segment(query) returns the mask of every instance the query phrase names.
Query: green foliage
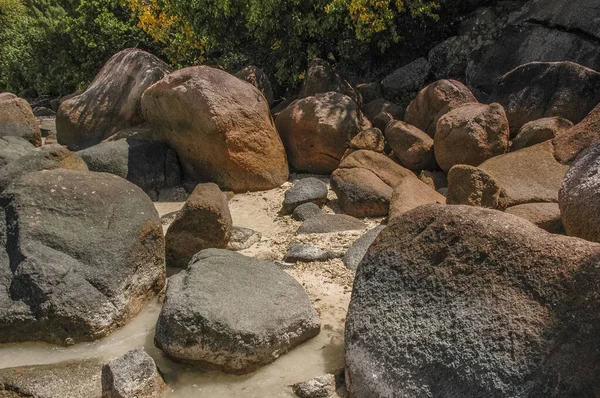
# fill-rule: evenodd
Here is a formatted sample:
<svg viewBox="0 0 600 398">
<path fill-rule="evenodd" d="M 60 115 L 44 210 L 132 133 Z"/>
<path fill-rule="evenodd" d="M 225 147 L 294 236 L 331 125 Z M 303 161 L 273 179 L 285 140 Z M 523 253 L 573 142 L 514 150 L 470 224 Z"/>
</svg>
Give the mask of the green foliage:
<svg viewBox="0 0 600 398">
<path fill-rule="evenodd" d="M 216 65 L 233 72 L 250 63 L 261 67 L 281 85 L 288 87 L 300 84 L 308 61 L 317 57 L 328 59 L 364 78 L 369 71 L 378 70 L 391 59 L 395 66 L 423 55 L 426 50 L 450 33 L 452 23 L 461 12 L 465 2 L 458 0 L 0 0 L 0 91 L 10 91 L 22 96 L 59 95 L 85 88 L 109 57 L 120 50 L 130 47 L 140 47 L 165 58 L 177 67 L 201 64 Z"/>
<path fill-rule="evenodd" d="M 175 32 L 189 29 L 192 33 L 187 35 L 187 47 L 194 51 L 171 51 L 182 56 L 171 58 L 172 62 L 181 65 L 194 64 L 200 62 L 218 65 L 226 69 L 234 70 L 251 63 L 258 65 L 277 78 L 278 84 L 293 85 L 300 83 L 308 60 L 316 57 L 327 58 L 360 68 L 366 61 L 377 58 L 399 43 L 408 31 L 421 29 L 436 22 L 447 1 L 429 0 L 163 0 L 130 0 L 132 7 L 140 18 L 141 26 L 168 49 L 170 45 L 168 38 Z M 166 20 L 173 22 L 169 31 L 163 30 L 156 34 L 155 26 Z M 152 6 L 154 19 L 148 17 L 148 10 Z"/>
<path fill-rule="evenodd" d="M 0 10 L 13 10 L 9 12 L 0 11 L 0 18 L 5 18 L 7 22 L 2 24 L 3 28 L 0 34 L 0 91 L 10 91 L 23 96 L 32 97 L 43 94 L 60 95 L 84 88 L 90 82 L 106 60 L 116 52 L 124 48 L 137 46 L 150 39 L 137 27 L 128 9 L 115 0 L 0 0 Z"/>
</svg>

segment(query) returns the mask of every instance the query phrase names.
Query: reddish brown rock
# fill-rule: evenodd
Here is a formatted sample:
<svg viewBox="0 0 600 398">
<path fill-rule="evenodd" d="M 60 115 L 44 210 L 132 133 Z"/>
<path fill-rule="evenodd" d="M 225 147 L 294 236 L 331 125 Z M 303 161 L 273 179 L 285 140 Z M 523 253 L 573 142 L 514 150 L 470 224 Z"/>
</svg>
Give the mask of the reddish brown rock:
<svg viewBox="0 0 600 398">
<path fill-rule="evenodd" d="M 400 164 L 408 169 L 418 171 L 426 169 L 435 169 L 437 165 L 435 158 L 433 145 L 434 141 L 430 136 L 416 127 L 401 121 L 392 121 L 387 126 L 385 132 L 386 141 L 393 151 L 394 155 Z"/>
<path fill-rule="evenodd" d="M 340 206 L 345 213 L 358 218 L 367 217 L 375 217 L 386 216 L 389 211 L 390 201 L 392 197 L 393 189 L 379 178 L 376 174 L 369 170 L 361 168 L 357 168 L 347 169 L 341 168 L 334 171 L 331 177 L 331 187 L 337 194 Z"/>
<path fill-rule="evenodd" d="M 503 209 L 505 206 L 505 198 L 506 194 L 490 174 L 479 168 L 467 165 L 457 165 L 452 168 L 448 174 L 448 183 L 447 204 L 458 204 L 497 209 Z"/>
<path fill-rule="evenodd" d="M 527 147 L 549 140 L 553 139 L 562 133 L 573 127 L 573 123 L 568 120 L 561 117 L 548 117 L 526 123 L 519 131 L 518 135 L 511 141 L 511 151 L 515 151 Z"/>
<path fill-rule="evenodd" d="M 554 152 L 557 159 L 562 163 L 569 163 L 575 159 L 580 153 L 587 148 L 595 145 L 600 142 L 600 104 L 598 104 L 582 121 L 553 140 L 554 148 Z"/>
<path fill-rule="evenodd" d="M 449 111 L 463 104 L 469 103 L 478 102 L 472 92 L 463 84 L 455 80 L 440 80 L 422 89 L 414 100 L 410 104 L 406 110 L 404 121 L 415 126 L 433 137 L 435 133 L 436 125 L 439 118 Z"/>
<path fill-rule="evenodd" d="M 404 186 L 404 197 L 399 200 L 409 207 L 424 203 L 429 203 L 433 196 L 436 201 L 445 199 L 426 184 L 419 180 L 417 176 L 409 170 L 396 163 L 385 155 L 371 151 L 361 150 L 352 153 L 343 160 L 339 168 L 332 175 L 331 185 L 338 197 L 342 211 L 357 217 L 379 217 L 388 215 L 395 188 L 400 184 L 407 180 L 413 181 Z"/>
<path fill-rule="evenodd" d="M 385 139 L 383 134 L 381 130 L 377 128 L 370 128 L 362 131 L 353 138 L 349 145 L 351 149 L 358 150 L 362 149 L 367 150 L 383 153 L 385 146 Z"/>
<path fill-rule="evenodd" d="M 27 101 L 10 93 L 0 93 L 0 137 L 13 136 L 22 137 L 31 143 L 36 146 L 41 146 L 41 134 L 38 122 L 33 113 L 31 107 Z"/>
<path fill-rule="evenodd" d="M 437 190 L 448 187 L 448 179 L 445 173 L 440 171 L 434 171 L 424 170 L 418 175 L 419 179 L 435 190 Z"/>
<path fill-rule="evenodd" d="M 562 222 L 559 206 L 557 203 L 528 203 L 507 208 L 505 212 L 518 216 L 551 233 L 560 234 L 564 234 L 565 232 Z"/>
<path fill-rule="evenodd" d="M 194 255 L 200 251 L 209 248 L 226 248 L 228 242 L 231 235 L 232 225 L 232 220 L 225 195 L 216 184 L 211 183 L 198 184 L 184 206 L 178 213 L 175 219 L 167 231 L 165 238 L 166 242 L 166 262 L 168 267 L 185 268 Z"/>
<path fill-rule="evenodd" d="M 371 127 L 371 123 L 366 119 L 355 102 L 349 97 L 334 91 L 297 100 L 277 116 L 276 124 L 288 154 L 290 164 L 294 169 L 319 174 L 329 174 L 337 168 L 344 153 L 349 146 L 350 141 L 361 131 Z"/>
<path fill-rule="evenodd" d="M 216 182 L 223 190 L 241 192 L 271 189 L 279 186 L 288 179 L 288 168 L 285 151 L 270 114 L 269 106 L 261 92 L 255 87 L 223 71 L 206 66 L 197 66 L 176 71 L 155 84 L 146 91 L 142 99 L 142 108 L 151 128 L 157 131 L 164 141 L 177 152 L 184 173 L 192 180 Z"/>
<path fill-rule="evenodd" d="M 436 133 L 434 140 L 435 157 L 440 167 L 447 172 L 455 165 L 464 164 L 476 166 L 488 159 L 507 152 L 509 143 L 509 125 L 503 107 L 499 104 L 495 103 L 490 105 L 478 104 L 467 104 L 446 114 L 438 121 Z"/>
<path fill-rule="evenodd" d="M 464 204 L 472 204 L 470 199 L 467 203 L 464 198 L 491 198 L 482 200 L 479 205 L 489 207 L 502 209 L 521 204 L 537 202 L 558 202 L 558 190 L 569 167 L 559 163 L 555 158 L 552 143 L 548 141 L 543 143 L 517 151 L 498 156 L 488 160 L 477 167 L 469 168 L 460 166 L 462 176 L 454 178 L 452 169 L 449 175 L 449 203 Z M 474 174 L 471 178 L 468 174 Z M 474 199 L 476 204 L 478 199 Z"/>
<path fill-rule="evenodd" d="M 389 218 L 391 220 L 402 215 L 407 212 L 420 206 L 433 203 L 446 204 L 446 198 L 442 195 L 417 178 L 406 178 L 394 187 L 392 198 L 390 203 Z"/>
</svg>

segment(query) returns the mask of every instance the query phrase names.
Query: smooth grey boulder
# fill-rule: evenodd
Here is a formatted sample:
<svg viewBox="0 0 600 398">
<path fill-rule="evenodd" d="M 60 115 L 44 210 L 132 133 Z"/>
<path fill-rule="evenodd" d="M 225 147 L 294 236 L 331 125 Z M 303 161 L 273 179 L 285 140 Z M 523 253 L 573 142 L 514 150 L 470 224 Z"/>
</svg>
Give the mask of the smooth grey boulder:
<svg viewBox="0 0 600 398">
<path fill-rule="evenodd" d="M 600 145 L 596 145 L 581 153 L 572 164 L 561 184 L 558 195 L 558 201 L 565 229 L 568 235 L 600 243 Z"/>
<path fill-rule="evenodd" d="M 368 249 L 375 240 L 379 234 L 385 227 L 385 225 L 381 225 L 372 229 L 355 241 L 345 254 L 342 259 L 343 262 L 346 267 L 354 271 L 356 271 L 359 264 L 362 260 Z"/>
<path fill-rule="evenodd" d="M 121 357 L 111 361 L 102 367 L 102 384 L 103 398 L 159 398 L 163 396 L 166 389 L 166 386 L 153 359 L 148 354 L 144 349 L 140 347 L 130 351 Z"/>
<path fill-rule="evenodd" d="M 104 142 L 76 153 L 86 162 L 90 171 L 105 172 L 117 175 L 133 183 L 141 188 L 156 200 L 158 190 L 177 185 L 181 182 L 181 173 L 176 152 L 164 143 L 147 141 L 143 139 L 133 139 L 129 138 L 108 142 Z"/>
<path fill-rule="evenodd" d="M 207 369 L 216 369 L 229 373 L 241 374 L 251 372 L 273 361 L 282 354 L 319 333 L 320 329 L 320 320 L 305 291 L 299 283 L 274 263 L 249 257 L 228 250 L 208 249 L 196 254 L 187 269 L 170 278 L 163 307 L 159 316 L 156 327 L 155 344 L 171 359 Z"/>
<path fill-rule="evenodd" d="M 330 214 L 324 213 L 324 214 L 312 217 L 303 222 L 297 231 L 296 234 L 328 233 L 363 229 L 367 226 L 363 222 L 351 216 L 343 214 Z"/>
<path fill-rule="evenodd" d="M 357 271 L 346 323 L 345 336 L 346 382 L 352 398 L 378 397 L 517 397 L 594 397 L 600 387 L 600 359 L 597 349 L 600 326 L 600 307 L 595 305 L 600 285 L 600 245 L 579 239 L 551 234 L 518 217 L 500 211 L 464 206 L 425 205 L 391 221 L 367 252 Z"/>
<path fill-rule="evenodd" d="M 326 203 L 327 199 L 328 189 L 327 184 L 316 178 L 311 177 L 307 178 L 304 178 L 295 183 L 291 188 L 286 191 L 283 203 L 282 210 L 282 214 L 291 214 L 298 205 L 310 202 L 314 203 L 320 206 Z"/>
<path fill-rule="evenodd" d="M 288 263 L 305 262 L 313 262 L 326 261 L 338 257 L 336 253 L 330 251 L 316 246 L 305 244 L 292 244 L 288 249 L 284 256 L 283 261 Z"/>
<path fill-rule="evenodd" d="M 0 167 L 3 167 L 9 163 L 18 159 L 25 155 L 36 152 L 35 146 L 23 138 L 14 136 L 7 136 L 5 137 L 0 137 Z"/>
<path fill-rule="evenodd" d="M 304 221 L 310 218 L 324 213 L 319 207 L 319 206 L 312 202 L 310 202 L 300 205 L 294 209 L 292 216 L 296 220 L 300 221 Z"/>
<path fill-rule="evenodd" d="M 43 398 L 83 398 L 104 398 L 102 394 L 102 371 L 103 361 L 99 359 L 84 359 L 41 365 L 24 366 L 0 369 L 0 397 L 7 398 L 20 398 L 24 397 Z"/>
<path fill-rule="evenodd" d="M 234 226 L 231 230 L 231 235 L 227 247 L 228 250 L 237 251 L 243 250 L 251 247 L 256 243 L 260 242 L 262 236 L 260 232 L 247 228 Z"/>
<path fill-rule="evenodd" d="M 119 177 L 110 174 L 60 169 L 28 173 L 12 182 L 0 197 L 0 202 L 4 215 L 0 219 L 1 244 L 4 250 L 0 250 L 0 339 L 1 343 L 39 340 L 57 344 L 70 344 L 98 339 L 105 336 L 126 323 L 143 309 L 148 301 L 162 291 L 165 283 L 165 244 L 158 214 L 149 197 L 138 187 Z"/>
<path fill-rule="evenodd" d="M 27 173 L 36 171 L 58 169 L 58 168 L 74 170 L 89 171 L 86 163 L 75 153 L 70 151 L 66 148 L 59 145 L 47 145 L 39 149 L 15 160 L 0 169 L 0 193 L 4 191 L 9 184 L 13 181 Z"/>
</svg>

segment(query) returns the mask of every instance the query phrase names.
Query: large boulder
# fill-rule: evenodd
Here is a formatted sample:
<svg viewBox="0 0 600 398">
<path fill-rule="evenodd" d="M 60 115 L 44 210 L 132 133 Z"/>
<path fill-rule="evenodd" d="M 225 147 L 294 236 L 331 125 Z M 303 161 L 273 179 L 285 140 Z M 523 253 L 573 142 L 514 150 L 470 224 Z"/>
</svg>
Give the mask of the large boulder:
<svg viewBox="0 0 600 398">
<path fill-rule="evenodd" d="M 467 206 L 426 205 L 390 222 L 371 246 L 358 268 L 346 323 L 345 338 L 346 382 L 352 398 L 409 396 L 438 397 L 594 397 L 600 388 L 600 360 L 597 349 L 600 330 L 600 311 L 597 302 L 597 293 L 600 288 L 600 269 L 597 264 L 600 253 L 600 245 L 573 238 L 549 234 L 527 221 L 506 213 Z"/>
<path fill-rule="evenodd" d="M 509 145 L 509 126 L 504 109 L 500 104 L 494 103 L 490 105 L 478 104 L 469 104 L 453 110 L 439 119 L 434 140 L 435 157 L 441 169 L 447 172 L 456 164 L 464 164 L 476 166 L 488 159 L 507 152 Z"/>
<path fill-rule="evenodd" d="M 170 278 L 163 307 L 159 316 L 156 327 L 155 344 L 172 359 L 204 368 L 239 374 L 250 372 L 273 361 L 282 354 L 319 333 L 320 329 L 320 320 L 305 291 L 297 281 L 273 263 L 224 250 L 208 249 L 195 255 L 187 269 Z"/>
<path fill-rule="evenodd" d="M 430 136 L 418 128 L 402 121 L 393 121 L 387 124 L 385 131 L 385 137 L 388 144 L 393 151 L 395 157 L 401 165 L 411 170 L 418 171 L 437 168 L 433 145 L 434 141 Z"/>
<path fill-rule="evenodd" d="M 349 97 L 336 92 L 329 92 L 297 100 L 277 116 L 276 125 L 287 151 L 291 167 L 297 170 L 320 174 L 328 174 L 334 171 L 338 166 L 342 157 L 350 142 L 360 131 L 371 127 L 371 123 L 366 119 L 355 102 Z"/>
<path fill-rule="evenodd" d="M 359 91 L 353 87 L 350 83 L 345 80 L 338 75 L 327 61 L 318 58 L 310 62 L 303 85 L 297 98 L 300 99 L 328 92 L 337 92 L 345 95 L 351 98 L 357 105 L 362 106 L 362 97 Z"/>
<path fill-rule="evenodd" d="M 591 241 L 600 242 L 600 173 L 600 144 L 585 151 L 573 162 L 560 187 L 559 194 L 559 204 L 564 226 L 568 235 L 579 237 Z"/>
<path fill-rule="evenodd" d="M 35 146 L 40 146 L 42 142 L 40 128 L 37 120 L 33 114 L 32 109 L 27 101 L 12 94 L 8 93 L 0 93 L 0 137 L 13 136 L 24 138 Z"/>
<path fill-rule="evenodd" d="M 272 87 L 269 79 L 267 75 L 259 68 L 251 65 L 244 68 L 238 72 L 237 72 L 235 76 L 243 80 L 248 82 L 254 86 L 263 93 L 270 107 L 274 100 Z"/>
<path fill-rule="evenodd" d="M 171 71 L 170 67 L 153 55 L 137 49 L 126 49 L 114 55 L 107 62 L 84 93 L 64 101 L 59 108 L 56 121 L 58 143 L 68 146 L 72 150 L 80 150 L 98 144 L 104 139 L 121 130 L 141 124 L 144 120 L 141 109 L 140 102 L 143 93 L 153 84 L 161 79 Z"/>
<path fill-rule="evenodd" d="M 506 26 L 497 36 L 495 40 L 489 41 L 478 51 L 472 52 L 466 72 L 468 85 L 476 87 L 488 93 L 492 92 L 504 74 L 521 65 L 531 62 L 571 61 L 595 70 L 600 70 L 600 49 L 598 45 L 600 34 L 597 21 L 596 0 L 528 0 L 521 10 L 511 15 Z"/>
<path fill-rule="evenodd" d="M 422 89 L 414 100 L 407 107 L 404 121 L 420 129 L 428 134 L 432 137 L 434 137 L 438 120 L 445 114 L 451 110 L 461 106 L 467 103 L 477 103 L 478 101 L 470 90 L 463 84 L 455 80 L 439 80 Z"/>
<path fill-rule="evenodd" d="M 156 199 L 158 190 L 176 185 L 181 182 L 181 174 L 176 152 L 163 143 L 147 141 L 143 139 L 128 138 L 102 143 L 78 152 L 79 156 L 85 161 L 91 171 L 112 173 L 128 180 L 141 188 L 152 197 Z"/>
<path fill-rule="evenodd" d="M 25 139 L 20 137 L 11 136 L 8 136 L 0 138 L 0 167 L 4 167 L 11 162 L 16 160 L 26 155 L 36 152 L 36 148 L 30 142 Z"/>
<path fill-rule="evenodd" d="M 489 159 L 477 167 L 462 169 L 460 175 L 454 176 L 455 171 L 451 170 L 449 177 L 449 191 L 448 195 L 449 203 L 456 204 L 473 204 L 462 200 L 466 199 L 483 198 L 479 205 L 486 207 L 502 209 L 521 204 L 539 202 L 554 203 L 558 202 L 558 192 L 563 179 L 568 170 L 568 166 L 562 165 L 555 159 L 552 143 L 548 141 L 537 145 Z M 474 174 L 471 178 L 468 174 Z"/>
<path fill-rule="evenodd" d="M 226 248 L 233 228 L 231 216 L 226 197 L 215 183 L 198 184 L 180 211 L 166 233 L 166 258 L 167 266 L 172 267 L 185 268 L 196 253 L 206 248 Z"/>
<path fill-rule="evenodd" d="M 0 169 L 0 193 L 4 191 L 11 182 L 30 172 L 45 170 L 64 169 L 88 171 L 88 167 L 82 158 L 75 153 L 59 145 L 46 145 L 38 150 L 27 154 L 8 164 L 4 167 Z"/>
<path fill-rule="evenodd" d="M 0 342 L 39 340 L 60 344 L 69 344 L 97 339 L 107 335 L 140 312 L 148 301 L 161 292 L 165 284 L 164 239 L 158 214 L 148 196 L 138 187 L 119 177 L 110 174 L 60 169 L 29 173 L 11 183 L 3 192 L 0 201 L 5 214 L 2 218 L 2 242 L 6 248 L 0 252 L 0 279 L 3 289 L 0 298 Z"/>
<path fill-rule="evenodd" d="M 548 117 L 529 122 L 522 126 L 518 133 L 511 143 L 511 151 L 515 151 L 527 147 L 555 138 L 569 129 L 573 127 L 573 123 L 568 120 L 561 117 L 556 116 L 554 117 Z"/>
<path fill-rule="evenodd" d="M 382 80 L 381 85 L 385 97 L 390 99 L 399 98 L 403 99 L 412 93 L 418 92 L 422 88 L 429 77 L 431 70 L 431 64 L 424 58 L 420 58 L 396 70 L 391 74 L 387 76 Z"/>
<path fill-rule="evenodd" d="M 566 164 L 571 162 L 585 149 L 600 143 L 600 104 L 598 104 L 582 121 L 554 139 L 553 143 L 554 145 L 555 157 L 562 163 Z"/>
<path fill-rule="evenodd" d="M 505 107 L 511 130 L 515 136 L 520 128 L 528 122 L 546 117 L 560 116 L 574 123 L 580 122 L 600 101 L 600 73 L 571 62 L 533 62 L 518 67 L 503 76 L 489 100 L 501 104 Z"/>
<path fill-rule="evenodd" d="M 166 143 L 176 151 L 185 174 L 193 180 L 216 182 L 222 189 L 240 192 L 271 189 L 279 186 L 288 179 L 288 168 L 285 151 L 272 120 L 268 104 L 257 88 L 223 71 L 206 66 L 198 66 L 179 70 L 169 75 L 149 88 L 142 97 L 142 110 L 151 127 L 155 129 Z"/>
</svg>

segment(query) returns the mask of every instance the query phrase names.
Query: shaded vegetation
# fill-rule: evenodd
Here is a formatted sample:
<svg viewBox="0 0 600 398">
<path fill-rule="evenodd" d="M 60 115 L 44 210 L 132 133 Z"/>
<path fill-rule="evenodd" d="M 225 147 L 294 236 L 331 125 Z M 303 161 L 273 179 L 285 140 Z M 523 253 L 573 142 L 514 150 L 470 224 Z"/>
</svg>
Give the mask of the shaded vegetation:
<svg viewBox="0 0 600 398">
<path fill-rule="evenodd" d="M 260 66 L 279 86 L 294 87 L 301 83 L 308 60 L 317 57 L 325 58 L 355 72 L 358 76 L 373 73 L 390 59 L 395 63 L 408 62 L 451 33 L 456 19 L 468 9 L 458 0 L 0 0 L 0 91 L 10 91 L 23 96 L 60 95 L 84 88 L 111 55 L 124 48 L 135 47 L 146 49 L 178 67 L 204 63 L 235 71 L 249 64 Z"/>
</svg>

